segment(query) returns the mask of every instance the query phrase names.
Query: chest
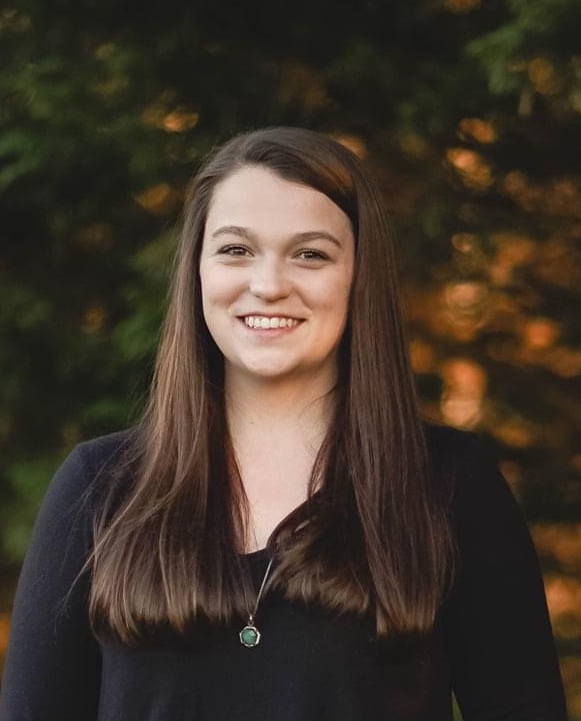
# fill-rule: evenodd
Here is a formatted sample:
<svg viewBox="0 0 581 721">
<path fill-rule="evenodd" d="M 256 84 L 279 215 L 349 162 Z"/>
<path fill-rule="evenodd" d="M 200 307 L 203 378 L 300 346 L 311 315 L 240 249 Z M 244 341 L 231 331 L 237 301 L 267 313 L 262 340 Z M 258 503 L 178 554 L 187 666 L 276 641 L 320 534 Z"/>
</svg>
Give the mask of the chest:
<svg viewBox="0 0 581 721">
<path fill-rule="evenodd" d="M 452 721 L 450 685 L 446 652 L 439 633 L 432 634 L 417 646 L 382 649 L 370 641 L 371 629 L 368 621 L 347 615 L 338 618 L 314 608 L 308 609 L 276 596 L 266 596 L 259 618 L 262 637 L 259 647 L 250 650 L 241 645 L 238 637 L 240 619 L 229 625 L 205 628 L 190 644 L 169 644 L 156 648 L 135 650 L 107 643 L 103 650 L 102 688 L 99 721 L 133 720 L 146 721 L 203 721 L 222 718 L 231 721 L 286 721 L 332 719 L 336 721 L 434 721 Z"/>
<path fill-rule="evenodd" d="M 281 521 L 306 500 L 314 461 L 312 454 L 297 452 L 287 452 L 263 449 L 255 451 L 243 454 L 238 460 L 238 465 L 246 495 L 249 503 L 249 531 L 246 552 L 251 552 L 265 546 L 272 532 Z"/>
</svg>

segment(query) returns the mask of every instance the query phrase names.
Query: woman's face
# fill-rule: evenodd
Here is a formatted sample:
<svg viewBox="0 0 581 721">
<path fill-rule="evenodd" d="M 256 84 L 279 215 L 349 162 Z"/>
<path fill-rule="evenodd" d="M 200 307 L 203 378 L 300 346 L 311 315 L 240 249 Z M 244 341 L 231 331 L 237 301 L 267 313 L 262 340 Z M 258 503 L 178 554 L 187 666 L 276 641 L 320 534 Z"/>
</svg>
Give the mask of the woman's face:
<svg viewBox="0 0 581 721">
<path fill-rule="evenodd" d="M 233 173 L 216 186 L 208 212 L 200 260 L 200 275 L 204 318 L 212 337 L 224 356 L 227 373 L 248 375 L 266 380 L 289 379 L 315 373 L 335 377 L 338 347 L 345 327 L 354 263 L 354 237 L 348 216 L 325 195 L 309 187 L 285 180 L 262 166 L 247 166 Z"/>
</svg>

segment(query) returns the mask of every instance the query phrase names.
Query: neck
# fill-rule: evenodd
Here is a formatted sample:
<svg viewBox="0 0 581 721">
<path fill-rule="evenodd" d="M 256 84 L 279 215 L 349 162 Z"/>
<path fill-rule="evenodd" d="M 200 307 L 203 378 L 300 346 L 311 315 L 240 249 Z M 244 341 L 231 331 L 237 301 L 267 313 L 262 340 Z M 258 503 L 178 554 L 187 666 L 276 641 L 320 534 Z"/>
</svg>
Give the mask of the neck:
<svg viewBox="0 0 581 721">
<path fill-rule="evenodd" d="M 313 438 L 313 434 L 324 436 L 331 421 L 335 396 L 333 392 L 337 377 L 311 375 L 308 379 L 293 379 L 270 382 L 263 379 L 226 372 L 225 379 L 225 407 L 230 431 L 234 439 L 254 432 L 261 433 L 267 431 L 269 435 L 281 433 L 293 433 L 306 434 Z"/>
</svg>

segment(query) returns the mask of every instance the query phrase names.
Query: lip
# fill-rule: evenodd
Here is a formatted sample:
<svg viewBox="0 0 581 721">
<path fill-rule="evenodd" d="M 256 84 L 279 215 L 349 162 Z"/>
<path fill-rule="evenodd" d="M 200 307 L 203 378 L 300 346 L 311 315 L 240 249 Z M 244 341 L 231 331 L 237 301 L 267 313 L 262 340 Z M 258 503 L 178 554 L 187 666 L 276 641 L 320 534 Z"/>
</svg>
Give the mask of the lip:
<svg viewBox="0 0 581 721">
<path fill-rule="evenodd" d="M 243 321 L 243 319 L 250 316 L 259 317 L 273 318 L 276 317 L 285 318 L 289 318 L 300 321 L 305 319 L 291 314 L 281 313 L 267 313 L 257 311 L 259 312 L 249 312 L 242 314 L 236 314 L 237 318 Z"/>
</svg>

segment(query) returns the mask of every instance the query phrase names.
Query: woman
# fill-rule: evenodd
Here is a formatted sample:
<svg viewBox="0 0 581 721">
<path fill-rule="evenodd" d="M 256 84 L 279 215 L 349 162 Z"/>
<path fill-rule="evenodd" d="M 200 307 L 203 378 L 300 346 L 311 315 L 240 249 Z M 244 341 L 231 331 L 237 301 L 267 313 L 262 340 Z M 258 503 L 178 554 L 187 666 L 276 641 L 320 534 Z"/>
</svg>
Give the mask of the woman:
<svg viewBox="0 0 581 721">
<path fill-rule="evenodd" d="M 563 695 L 538 564 L 524 520 L 499 471 L 474 435 L 420 421 L 400 313 L 394 256 L 379 192 L 350 151 L 324 136 L 302 129 L 273 128 L 240 135 L 218 149 L 200 170 L 187 199 L 183 231 L 148 409 L 139 428 L 80 444 L 61 467 L 46 496 L 19 583 L 3 688 L 2 721 L 37 719 L 290 721 L 375 719 L 444 721 L 452 719 L 451 692 L 455 693 L 465 719 L 559 721 L 565 718 Z"/>
</svg>

